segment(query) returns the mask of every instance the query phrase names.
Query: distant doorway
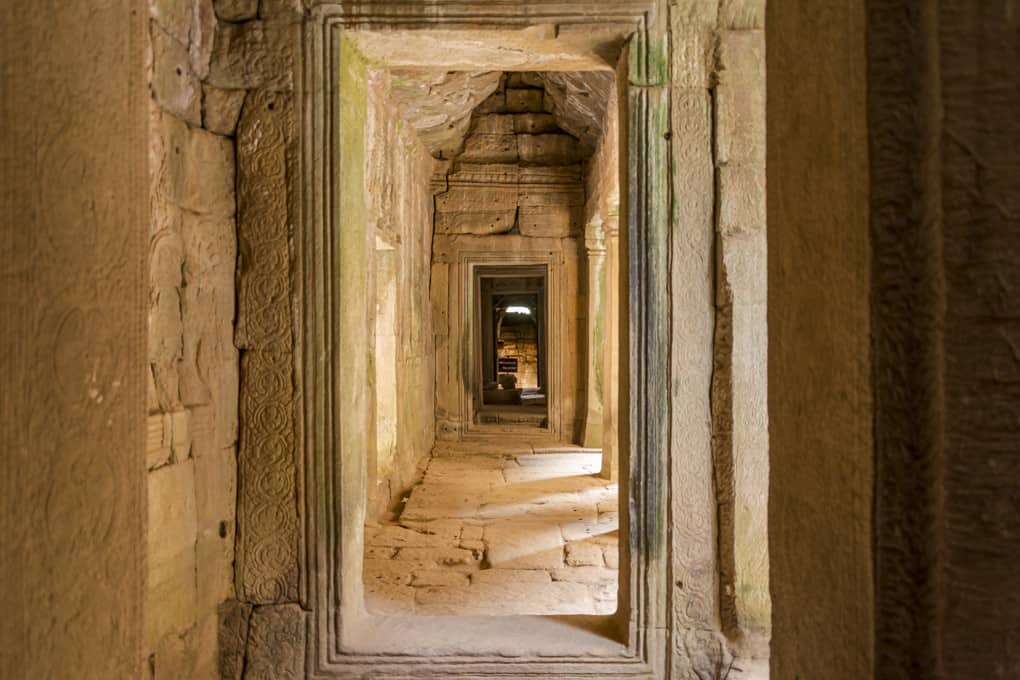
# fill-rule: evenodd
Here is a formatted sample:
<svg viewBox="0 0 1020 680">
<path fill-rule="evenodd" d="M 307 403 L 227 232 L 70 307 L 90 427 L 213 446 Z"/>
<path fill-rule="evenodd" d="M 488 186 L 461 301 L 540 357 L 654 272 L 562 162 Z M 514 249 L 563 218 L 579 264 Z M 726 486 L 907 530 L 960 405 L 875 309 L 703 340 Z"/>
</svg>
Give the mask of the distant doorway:
<svg viewBox="0 0 1020 680">
<path fill-rule="evenodd" d="M 476 271 L 477 308 L 476 315 L 478 345 L 475 349 L 479 380 L 474 389 L 475 423 L 543 429 L 548 423 L 547 336 L 549 325 L 547 318 L 547 268 L 543 265 L 480 266 Z"/>
</svg>

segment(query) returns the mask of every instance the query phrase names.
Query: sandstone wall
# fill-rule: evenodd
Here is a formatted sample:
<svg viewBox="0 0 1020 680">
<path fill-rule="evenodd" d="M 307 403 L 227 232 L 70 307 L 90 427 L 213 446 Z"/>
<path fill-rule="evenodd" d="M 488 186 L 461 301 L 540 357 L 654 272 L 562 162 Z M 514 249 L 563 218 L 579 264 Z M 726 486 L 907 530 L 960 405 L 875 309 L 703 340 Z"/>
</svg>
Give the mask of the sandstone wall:
<svg viewBox="0 0 1020 680">
<path fill-rule="evenodd" d="M 366 180 L 369 228 L 375 240 L 375 265 L 371 273 L 375 329 L 372 370 L 375 407 L 375 466 L 369 463 L 370 516 L 394 505 L 413 483 L 434 442 L 435 358 L 429 278 L 431 273 L 433 218 L 432 178 L 436 163 L 413 129 L 403 120 L 393 101 L 388 71 L 369 72 L 367 125 L 368 161 Z"/>
<path fill-rule="evenodd" d="M 922 3 L 894 0 L 868 3 L 868 93 L 872 275 L 872 349 L 875 398 L 875 667 L 884 678 L 1016 677 L 1020 672 L 1020 579 L 1018 574 L 1017 443 L 1020 439 L 1020 327 L 1017 323 L 1020 240 L 1020 122 L 1015 114 L 1020 98 L 1020 77 L 1015 66 L 1020 49 L 1015 3 L 948 2 Z"/>
<path fill-rule="evenodd" d="M 680 597 L 697 599 L 701 626 L 717 626 L 727 639 L 726 653 L 740 657 L 739 665 L 767 658 L 771 619 L 768 536 L 769 459 L 766 301 L 767 279 L 765 151 L 765 45 L 763 3 L 678 3 L 671 13 L 672 137 L 676 231 L 673 242 L 673 312 L 674 430 L 682 433 L 673 454 L 685 463 L 676 473 L 690 479 L 691 470 L 710 464 L 714 485 L 707 497 L 699 494 L 693 508 L 705 515 L 712 527 L 699 529 L 709 535 L 679 534 L 678 545 L 704 546 L 689 552 L 690 565 L 713 560 L 712 579 L 700 570 L 696 593 Z M 711 422 L 710 441 L 693 423 Z"/>
<path fill-rule="evenodd" d="M 245 92 L 215 87 L 208 78 L 218 23 L 211 0 L 180 1 L 166 0 L 150 4 L 151 78 L 149 167 L 150 171 L 148 374 L 149 383 L 146 458 L 148 472 L 148 566 L 145 642 L 149 673 L 155 678 L 217 678 L 219 608 L 234 597 L 233 562 L 234 558 L 238 416 L 239 358 L 234 342 L 235 300 L 235 268 L 237 255 L 234 134 Z"/>
<path fill-rule="evenodd" d="M 865 20 L 863 3 L 810 2 L 768 3 L 766 57 L 769 93 L 767 102 L 768 228 L 768 310 L 770 453 L 769 529 L 773 612 L 771 661 L 773 678 L 872 678 L 875 616 L 871 550 L 873 474 L 871 371 L 869 340 L 868 133 L 865 103 Z"/>
<path fill-rule="evenodd" d="M 144 677 L 142 601 L 145 577 L 145 469 L 142 459 L 145 415 L 146 217 L 147 209 L 146 144 L 148 91 L 145 71 L 146 19 L 137 2 L 69 3 L 12 0 L 0 5 L 0 330 L 0 573 L 0 593 L 0 675 L 9 678 L 78 678 L 94 680 Z"/>
</svg>

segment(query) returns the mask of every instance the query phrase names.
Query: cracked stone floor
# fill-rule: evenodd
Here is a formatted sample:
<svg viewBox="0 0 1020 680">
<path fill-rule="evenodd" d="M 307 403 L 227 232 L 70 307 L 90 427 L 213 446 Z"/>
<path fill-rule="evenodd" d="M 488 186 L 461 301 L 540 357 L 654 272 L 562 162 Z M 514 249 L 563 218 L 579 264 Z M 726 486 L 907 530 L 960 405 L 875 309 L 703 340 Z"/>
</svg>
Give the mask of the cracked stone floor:
<svg viewBox="0 0 1020 680">
<path fill-rule="evenodd" d="M 459 443 L 436 447 L 421 480 L 412 490 L 397 520 L 366 527 L 364 575 L 367 608 L 376 615 L 527 615 L 610 614 L 616 610 L 618 575 L 618 486 L 596 476 L 601 466 L 601 452 L 573 447 L 538 448 L 514 444 L 512 450 L 495 445 Z"/>
</svg>

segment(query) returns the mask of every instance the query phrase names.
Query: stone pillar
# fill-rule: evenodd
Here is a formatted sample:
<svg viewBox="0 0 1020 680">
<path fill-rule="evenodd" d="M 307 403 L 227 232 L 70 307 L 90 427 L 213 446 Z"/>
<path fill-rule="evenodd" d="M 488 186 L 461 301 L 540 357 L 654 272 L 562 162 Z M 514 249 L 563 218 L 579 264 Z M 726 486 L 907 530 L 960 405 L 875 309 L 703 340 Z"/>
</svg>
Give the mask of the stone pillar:
<svg viewBox="0 0 1020 680">
<path fill-rule="evenodd" d="M 777 678 L 868 678 L 875 674 L 873 539 L 873 432 L 871 342 L 869 325 L 868 112 L 866 105 L 866 18 L 863 3 L 767 2 L 767 74 L 769 90 L 780 95 L 767 98 L 768 234 L 769 456 L 770 588 L 773 598 L 771 676 Z M 901 31 L 896 39 L 913 40 L 915 36 Z M 914 120 L 911 113 L 896 121 Z"/>
<path fill-rule="evenodd" d="M 602 226 L 605 246 L 603 311 L 604 345 L 602 356 L 602 461 L 601 477 L 617 482 L 619 476 L 619 449 L 618 410 L 620 373 L 619 342 L 620 303 L 618 282 L 620 274 L 619 253 L 619 214 L 612 214 Z"/>
<path fill-rule="evenodd" d="M 5 677 L 145 678 L 142 653 L 146 506 L 145 447 L 147 267 L 147 162 L 146 11 L 135 2 L 112 0 L 100 3 L 5 2 L 0 9 L 0 117 L 3 142 L 0 146 L 0 319 L 0 529 L 4 537 L 0 573 L 3 582 L 0 657 Z"/>
<path fill-rule="evenodd" d="M 379 517 L 388 507 L 394 490 L 389 487 L 393 476 L 398 443 L 398 329 L 397 308 L 399 303 L 398 286 L 399 263 L 397 250 L 378 238 L 374 260 L 374 277 L 375 301 L 373 365 L 374 371 L 374 442 L 375 455 L 368 458 L 366 473 L 369 494 L 370 518 Z"/>
<path fill-rule="evenodd" d="M 586 408 L 581 440 L 582 446 L 589 448 L 601 448 L 603 441 L 603 391 L 604 369 L 603 360 L 606 345 L 604 300 L 606 284 L 605 272 L 606 252 L 601 220 L 597 218 L 586 227 L 585 240 L 585 252 L 587 264 L 587 326 L 586 349 Z"/>
<path fill-rule="evenodd" d="M 765 75 L 763 30 L 723 30 L 719 32 L 718 82 L 715 101 L 718 213 L 717 233 L 715 369 L 713 373 L 713 408 L 715 460 L 720 499 L 720 548 L 723 626 L 739 656 L 767 657 L 771 610 L 768 588 L 768 543 L 767 510 L 769 462 L 768 457 L 765 194 Z"/>
</svg>

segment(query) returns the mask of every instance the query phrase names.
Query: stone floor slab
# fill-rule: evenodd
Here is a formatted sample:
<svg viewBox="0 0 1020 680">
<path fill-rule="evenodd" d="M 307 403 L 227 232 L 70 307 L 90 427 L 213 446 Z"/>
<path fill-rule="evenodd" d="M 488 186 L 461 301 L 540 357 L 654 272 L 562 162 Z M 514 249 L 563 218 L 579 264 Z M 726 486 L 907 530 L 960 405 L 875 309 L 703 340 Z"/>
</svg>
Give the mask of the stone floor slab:
<svg viewBox="0 0 1020 680">
<path fill-rule="evenodd" d="M 366 528 L 365 599 L 373 613 L 434 616 L 610 614 L 615 611 L 618 586 L 618 486 L 596 476 L 602 461 L 600 452 L 572 447 L 485 442 L 445 442 L 437 446 L 421 480 L 412 490 L 402 512 L 393 521 Z"/>
</svg>

